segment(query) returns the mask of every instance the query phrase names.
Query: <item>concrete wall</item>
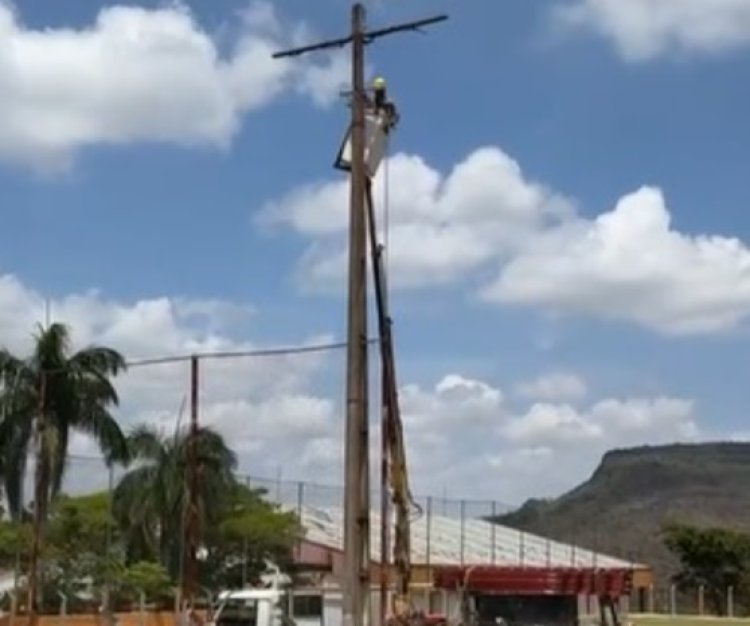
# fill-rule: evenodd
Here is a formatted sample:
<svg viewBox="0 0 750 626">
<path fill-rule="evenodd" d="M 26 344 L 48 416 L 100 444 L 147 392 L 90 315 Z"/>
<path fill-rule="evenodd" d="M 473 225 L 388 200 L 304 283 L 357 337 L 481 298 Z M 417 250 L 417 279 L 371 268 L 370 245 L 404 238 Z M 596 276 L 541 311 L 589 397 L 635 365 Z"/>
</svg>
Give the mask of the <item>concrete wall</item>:
<svg viewBox="0 0 750 626">
<path fill-rule="evenodd" d="M 132 612 L 116 614 L 117 626 L 179 626 L 175 612 Z M 99 614 L 79 614 L 66 616 L 52 615 L 39 616 L 36 626 L 107 626 L 106 620 Z M 0 626 L 28 626 L 30 620 L 25 616 L 17 616 L 13 618 L 9 615 L 0 616 Z"/>
</svg>

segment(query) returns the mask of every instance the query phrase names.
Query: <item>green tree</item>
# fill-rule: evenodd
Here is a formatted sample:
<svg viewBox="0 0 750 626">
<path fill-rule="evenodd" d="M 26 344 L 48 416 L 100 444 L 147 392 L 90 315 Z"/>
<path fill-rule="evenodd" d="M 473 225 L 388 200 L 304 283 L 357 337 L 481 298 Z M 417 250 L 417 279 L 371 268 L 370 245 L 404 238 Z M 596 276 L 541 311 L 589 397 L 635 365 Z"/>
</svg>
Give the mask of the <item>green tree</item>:
<svg viewBox="0 0 750 626">
<path fill-rule="evenodd" d="M 263 490 L 251 489 L 241 484 L 235 484 L 223 506 L 220 522 L 208 528 L 204 536 L 207 553 L 202 569 L 203 584 L 211 588 L 241 587 L 248 580 L 252 581 L 265 570 L 267 562 L 272 562 L 283 569 L 288 569 L 292 561 L 292 550 L 301 533 L 300 525 L 295 514 L 281 511 L 279 507 L 267 501 Z"/>
<path fill-rule="evenodd" d="M 47 530 L 47 561 L 53 564 L 54 572 L 49 578 L 71 596 L 78 587 L 82 579 L 91 577 L 95 588 L 101 588 L 108 582 L 108 575 L 122 563 L 123 556 L 118 544 L 117 528 L 110 513 L 110 496 L 106 491 L 77 497 L 59 496 L 51 507 Z"/>
<path fill-rule="evenodd" d="M 46 328 L 39 327 L 35 336 L 34 348 L 28 358 L 18 358 L 5 349 L 0 349 L 0 445 L 3 482 L 11 516 L 18 520 L 23 512 L 23 485 L 27 459 L 35 433 L 40 439 L 36 457 L 37 477 L 34 500 L 44 511 L 48 502 L 59 492 L 64 477 L 70 434 L 74 429 L 93 437 L 109 462 L 125 461 L 127 453 L 126 440 L 110 410 L 118 404 L 118 396 L 111 380 L 126 367 L 123 357 L 111 348 L 93 346 L 71 354 L 69 329 L 64 325 L 55 323 Z"/>
<path fill-rule="evenodd" d="M 700 528 L 679 524 L 672 524 L 664 528 L 664 541 L 669 550 L 679 558 L 681 568 L 674 578 L 674 582 L 682 589 L 696 590 L 700 585 L 704 587 L 707 599 L 717 614 L 724 614 L 727 587 L 733 586 L 739 593 L 750 570 L 750 535 L 720 528 Z"/>
<path fill-rule="evenodd" d="M 139 599 L 141 592 L 147 601 L 154 601 L 162 603 L 170 597 L 173 589 L 170 577 L 163 565 L 149 561 L 140 561 L 128 567 L 124 572 L 123 579 L 124 589 L 134 600 Z"/>
<path fill-rule="evenodd" d="M 17 520 L 23 512 L 23 484 L 27 458 L 33 440 L 35 461 L 34 494 L 34 531 L 31 549 L 29 586 L 30 620 L 34 624 L 37 593 L 37 565 L 41 548 L 41 537 L 50 501 L 59 493 L 64 476 L 71 430 L 78 430 L 94 437 L 109 462 L 127 459 L 127 443 L 110 409 L 118 404 L 118 396 L 111 381 L 125 366 L 124 358 L 117 352 L 107 347 L 90 347 L 72 354 L 68 327 L 57 323 L 37 330 L 32 354 L 26 360 L 15 356 L 5 349 L 0 350 L 0 452 L 5 492 L 11 514 Z"/>
<path fill-rule="evenodd" d="M 17 559 L 25 557 L 31 545 L 31 537 L 32 533 L 30 524 L 11 521 L 0 521 L 0 568 L 7 570 L 15 570 Z"/>
<path fill-rule="evenodd" d="M 182 530 L 187 494 L 186 486 L 188 433 L 182 430 L 169 437 L 148 426 L 140 426 L 129 437 L 130 452 L 136 465 L 121 479 L 115 490 L 114 499 L 115 516 L 121 528 L 128 561 L 155 560 L 164 565 L 172 576 L 176 577 L 179 568 Z M 198 433 L 197 458 L 200 475 L 199 512 L 202 528 L 206 528 L 218 522 L 220 514 L 234 484 L 233 472 L 237 463 L 235 454 L 229 449 L 221 436 L 209 428 L 201 428 Z"/>
</svg>

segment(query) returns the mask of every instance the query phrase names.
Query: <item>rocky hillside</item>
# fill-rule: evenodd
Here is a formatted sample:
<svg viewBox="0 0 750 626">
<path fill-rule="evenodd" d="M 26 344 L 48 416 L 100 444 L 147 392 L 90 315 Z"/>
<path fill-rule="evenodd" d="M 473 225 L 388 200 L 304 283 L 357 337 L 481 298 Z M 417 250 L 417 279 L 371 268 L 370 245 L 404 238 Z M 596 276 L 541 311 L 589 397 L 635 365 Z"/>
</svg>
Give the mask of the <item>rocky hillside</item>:
<svg viewBox="0 0 750 626">
<path fill-rule="evenodd" d="M 617 450 L 607 453 L 589 480 L 559 498 L 551 500 L 529 500 L 520 509 L 497 518 L 500 523 L 650 565 L 654 568 L 660 582 L 665 581 L 674 570 L 675 564 L 660 540 L 659 533 L 664 522 L 676 521 L 698 525 L 726 527 L 750 532 L 750 443 L 711 443 L 692 445 L 675 445 Z"/>
</svg>

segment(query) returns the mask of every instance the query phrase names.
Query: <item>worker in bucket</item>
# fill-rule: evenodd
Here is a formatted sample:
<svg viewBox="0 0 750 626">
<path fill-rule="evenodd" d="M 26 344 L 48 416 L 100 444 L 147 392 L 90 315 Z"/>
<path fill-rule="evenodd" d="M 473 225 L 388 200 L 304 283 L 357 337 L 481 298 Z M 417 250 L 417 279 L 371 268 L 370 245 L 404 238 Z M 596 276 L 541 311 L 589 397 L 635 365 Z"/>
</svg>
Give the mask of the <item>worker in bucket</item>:
<svg viewBox="0 0 750 626">
<path fill-rule="evenodd" d="M 372 85 L 373 95 L 373 107 L 376 113 L 380 114 L 383 119 L 383 129 L 387 132 L 394 127 L 398 121 L 398 115 L 395 104 L 387 98 L 387 91 L 386 82 L 383 77 L 376 77 L 373 81 Z"/>
</svg>

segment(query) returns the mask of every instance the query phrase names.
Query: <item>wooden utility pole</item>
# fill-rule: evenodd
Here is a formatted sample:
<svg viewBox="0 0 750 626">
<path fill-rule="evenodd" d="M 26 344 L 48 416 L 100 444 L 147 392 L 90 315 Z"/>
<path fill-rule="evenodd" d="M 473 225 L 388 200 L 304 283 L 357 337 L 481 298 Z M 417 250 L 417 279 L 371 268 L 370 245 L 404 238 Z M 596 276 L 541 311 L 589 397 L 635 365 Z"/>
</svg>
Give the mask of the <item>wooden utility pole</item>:
<svg viewBox="0 0 750 626">
<path fill-rule="evenodd" d="M 343 626 L 364 626 L 369 596 L 369 576 L 370 502 L 367 345 L 367 282 L 366 278 L 367 228 L 365 209 L 365 195 L 368 175 L 365 166 L 365 114 L 368 102 L 364 81 L 364 46 L 377 39 L 397 32 L 410 31 L 444 20 L 445 16 L 405 23 L 370 31 L 365 29 L 365 8 L 360 2 L 352 6 L 350 34 L 344 37 L 276 53 L 274 58 L 299 56 L 310 52 L 342 47 L 351 44 L 351 145 L 347 332 L 345 466 L 343 619 Z"/>
<path fill-rule="evenodd" d="M 46 456 L 45 442 L 47 425 L 46 420 L 47 405 L 46 401 L 47 391 L 47 372 L 40 363 L 38 414 L 35 426 L 35 466 L 34 489 L 33 533 L 29 567 L 27 606 L 30 626 L 35 626 L 38 618 L 39 574 L 39 563 L 41 556 L 43 527 L 46 516 L 47 491 L 49 482 L 48 463 Z"/>
<path fill-rule="evenodd" d="M 181 597 L 183 610 L 192 610 L 198 585 L 197 576 L 197 554 L 199 546 L 200 528 L 199 503 L 199 487 L 198 444 L 199 433 L 198 416 L 199 388 L 199 359 L 197 355 L 193 355 L 190 361 L 191 365 L 190 384 L 190 427 L 187 442 L 187 491 L 188 501 L 186 509 L 186 519 L 184 525 L 185 539 L 183 543 L 184 547 L 182 584 Z"/>
</svg>

